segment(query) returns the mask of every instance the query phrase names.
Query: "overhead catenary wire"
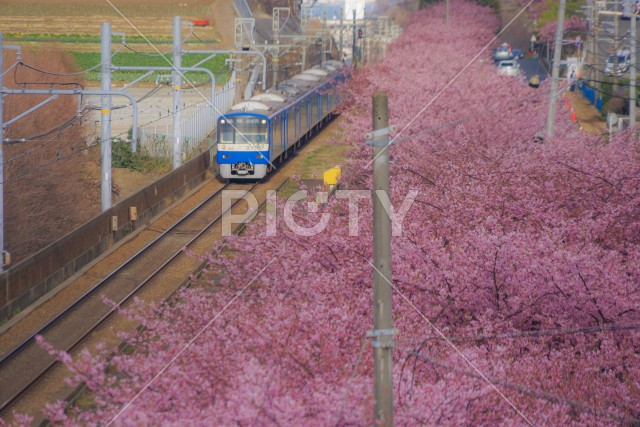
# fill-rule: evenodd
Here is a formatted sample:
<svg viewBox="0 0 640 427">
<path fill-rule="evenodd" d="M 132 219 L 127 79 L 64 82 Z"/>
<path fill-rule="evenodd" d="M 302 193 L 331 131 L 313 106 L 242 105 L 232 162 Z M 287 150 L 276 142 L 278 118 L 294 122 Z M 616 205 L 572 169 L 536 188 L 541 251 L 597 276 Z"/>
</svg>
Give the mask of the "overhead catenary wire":
<svg viewBox="0 0 640 427">
<path fill-rule="evenodd" d="M 20 82 L 17 79 L 18 67 L 14 68 L 13 78 L 14 84 L 18 85 L 23 87 L 29 85 L 35 85 L 58 86 L 74 86 L 84 88 L 82 84 L 78 82 L 26 82 L 28 81 Z M 19 66 L 23 66 L 30 69 L 35 70 L 34 68 L 23 63 L 18 63 Z"/>
<path fill-rule="evenodd" d="M 56 162 L 64 160 L 74 155 L 83 153 L 84 152 L 91 148 L 102 144 L 103 140 L 99 140 L 92 143 L 88 143 L 83 140 L 74 140 L 82 146 L 80 148 L 76 147 L 71 147 L 71 153 L 63 156 L 57 156 L 57 158 L 49 162 L 43 163 L 10 178 L 6 178 L 0 183 L 2 184 L 15 181 L 39 170 L 50 166 Z M 125 131 L 111 136 L 111 139 L 116 139 L 128 135 L 128 131 Z M 183 111 L 192 107 L 198 104 L 190 104 L 182 108 L 178 111 Z M 147 125 L 166 119 L 165 117 L 145 123 Z M 176 112 L 171 112 L 167 115 L 174 115 Z M 2 163 L 7 163 L 11 161 L 11 159 L 5 161 Z M 52 142 L 49 139 L 46 143 Z M 69 140 L 68 141 L 73 142 L 73 140 Z"/>
<path fill-rule="evenodd" d="M 59 130 L 59 132 L 53 137 L 32 148 L 17 155 L 8 159 L 4 160 L 3 163 L 4 164 L 10 163 L 22 157 L 29 155 L 38 150 L 43 148 L 50 143 L 56 140 L 59 142 L 61 141 L 56 139 L 63 134 L 69 129 L 77 122 L 82 120 L 82 117 L 76 117 L 69 121 L 67 126 Z"/>
<path fill-rule="evenodd" d="M 75 116 L 65 121 L 60 124 L 49 130 L 36 135 L 21 138 L 13 139 L 6 139 L 2 142 L 5 144 L 15 144 L 27 142 L 36 140 L 47 136 L 53 133 L 63 129 L 79 120 L 81 118 L 76 115 Z"/>
<path fill-rule="evenodd" d="M 397 139 L 394 143 L 417 137 L 423 134 L 429 133 L 449 127 L 454 126 L 465 121 L 475 118 L 483 116 L 492 112 L 490 109 L 481 113 L 472 114 L 436 127 L 423 128 L 415 133 L 406 136 L 402 138 Z M 102 141 L 98 141 L 98 142 L 88 145 L 79 151 L 72 152 L 69 155 L 60 157 L 54 160 L 37 166 L 19 175 L 4 180 L 3 182 L 9 182 L 49 166 L 57 161 L 62 160 L 68 157 L 81 152 L 96 145 L 100 145 Z M 511 105 L 515 105 L 537 97 L 545 96 L 544 92 L 537 92 L 525 98 L 515 99 Z M 166 116 L 146 123 L 143 126 L 152 124 L 166 119 Z M 129 132 L 124 132 L 112 136 L 112 138 L 117 138 L 125 135 Z M 183 111 L 198 104 L 190 104 L 190 105 L 180 109 L 177 111 Z M 560 92 L 567 89 L 569 85 L 558 90 Z M 169 112 L 168 115 L 172 115 L 176 112 Z M 78 141 L 81 142 L 84 144 L 84 141 Z"/>
<path fill-rule="evenodd" d="M 124 44 L 124 47 L 128 50 L 132 52 L 143 56 L 152 57 L 166 57 L 166 56 L 171 54 L 173 50 L 169 50 L 164 52 L 158 53 L 150 53 L 142 52 L 132 48 L 128 44 Z"/>
<path fill-rule="evenodd" d="M 76 72 L 68 73 L 61 73 L 44 70 L 34 66 L 27 64 L 23 61 L 19 61 L 20 64 L 33 70 L 41 73 L 50 75 L 67 77 L 65 76 L 73 76 L 83 74 L 96 69 L 102 66 L 103 64 L 102 62 L 88 69 Z M 112 58 L 119 52 L 123 49 L 124 45 L 115 50 L 111 56 Z"/>
</svg>

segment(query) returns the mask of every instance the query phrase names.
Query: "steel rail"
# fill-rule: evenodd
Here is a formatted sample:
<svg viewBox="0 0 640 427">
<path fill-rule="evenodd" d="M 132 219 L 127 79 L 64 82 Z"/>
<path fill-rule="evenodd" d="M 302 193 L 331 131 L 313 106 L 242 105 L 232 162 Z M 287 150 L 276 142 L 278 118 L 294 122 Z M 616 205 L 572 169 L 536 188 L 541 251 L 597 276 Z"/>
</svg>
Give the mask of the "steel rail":
<svg viewBox="0 0 640 427">
<path fill-rule="evenodd" d="M 35 337 L 44 333 L 51 329 L 53 325 L 61 320 L 66 315 L 77 307 L 100 289 L 118 273 L 122 271 L 184 222 L 223 191 L 230 184 L 226 183 L 225 185 L 191 210 L 161 234 L 86 292 L 68 307 L 50 320 L 36 332 L 26 339 L 12 350 L 1 357 L 0 362 L 1 366 L 34 343 Z M 206 225 L 192 238 L 159 267 L 140 283 L 97 321 L 91 327 L 72 343 L 68 345 L 65 351 L 70 352 L 90 334 L 115 313 L 117 308 L 123 305 L 176 258 L 183 253 L 183 249 L 197 240 L 215 224 L 242 199 L 238 199 L 224 211 Z M 0 405 L 0 413 L 8 407 L 27 391 L 30 387 L 38 381 L 59 362 L 55 359 L 50 363 L 17 392 Z M 254 183 L 247 191 L 251 191 L 260 183 Z"/>
</svg>

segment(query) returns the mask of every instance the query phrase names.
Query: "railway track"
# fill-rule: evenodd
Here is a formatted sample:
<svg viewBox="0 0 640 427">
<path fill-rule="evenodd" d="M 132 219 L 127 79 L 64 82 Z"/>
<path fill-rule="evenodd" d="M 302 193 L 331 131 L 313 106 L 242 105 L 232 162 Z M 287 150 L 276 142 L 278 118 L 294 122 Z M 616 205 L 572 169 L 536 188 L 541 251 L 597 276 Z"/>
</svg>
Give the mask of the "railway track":
<svg viewBox="0 0 640 427">
<path fill-rule="evenodd" d="M 0 416 L 5 419 L 17 402 L 29 394 L 60 363 L 35 343 L 35 337 L 41 335 L 57 349 L 61 349 L 70 353 L 77 349 L 93 333 L 112 317 L 116 309 L 105 304 L 102 300 L 103 295 L 120 306 L 124 305 L 142 290 L 156 281 L 163 280 L 161 276 L 181 262 L 181 258 L 187 256 L 182 249 L 190 247 L 203 238 L 220 221 L 224 214 L 234 208 L 242 200 L 235 200 L 226 211 L 222 213 L 221 200 L 222 190 L 253 190 L 259 183 L 254 184 L 226 184 L 220 188 L 164 230 L 159 232 L 158 236 L 105 277 L 97 282 L 79 298 L 12 349 L 0 357 Z"/>
</svg>

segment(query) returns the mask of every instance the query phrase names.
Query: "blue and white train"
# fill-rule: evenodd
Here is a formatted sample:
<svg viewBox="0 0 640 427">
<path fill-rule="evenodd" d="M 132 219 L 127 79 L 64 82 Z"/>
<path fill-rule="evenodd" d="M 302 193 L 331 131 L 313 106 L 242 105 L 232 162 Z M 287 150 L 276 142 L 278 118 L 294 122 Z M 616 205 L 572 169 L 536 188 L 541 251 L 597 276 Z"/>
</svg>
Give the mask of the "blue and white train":
<svg viewBox="0 0 640 427">
<path fill-rule="evenodd" d="M 304 141 L 332 117 L 335 109 L 341 101 L 340 88 L 346 79 L 348 70 L 338 61 L 327 61 L 326 63 L 298 74 L 278 85 L 278 90 L 272 89 L 233 106 L 230 112 L 221 116 L 217 124 L 217 152 L 216 157 L 221 178 L 235 180 L 256 180 L 264 177 Z"/>
</svg>

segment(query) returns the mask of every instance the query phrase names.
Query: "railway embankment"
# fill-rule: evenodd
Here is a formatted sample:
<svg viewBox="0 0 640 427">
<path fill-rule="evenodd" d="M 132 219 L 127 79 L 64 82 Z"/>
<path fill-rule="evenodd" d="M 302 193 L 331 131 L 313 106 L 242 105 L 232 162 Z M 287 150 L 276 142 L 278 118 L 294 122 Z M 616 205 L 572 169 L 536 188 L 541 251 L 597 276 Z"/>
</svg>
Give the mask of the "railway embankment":
<svg viewBox="0 0 640 427">
<path fill-rule="evenodd" d="M 142 224 L 148 221 L 205 180 L 211 169 L 210 156 L 208 151 L 199 155 L 181 167 L 173 171 L 67 234 L 34 254 L 11 267 L 0 274 L 0 322 L 7 321 L 62 284 L 68 279 Z"/>
</svg>

